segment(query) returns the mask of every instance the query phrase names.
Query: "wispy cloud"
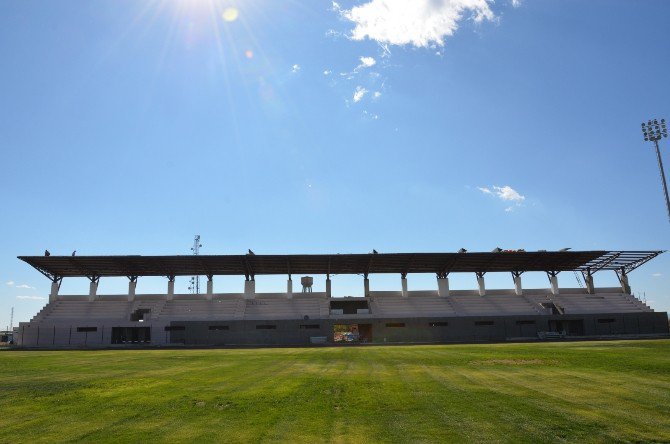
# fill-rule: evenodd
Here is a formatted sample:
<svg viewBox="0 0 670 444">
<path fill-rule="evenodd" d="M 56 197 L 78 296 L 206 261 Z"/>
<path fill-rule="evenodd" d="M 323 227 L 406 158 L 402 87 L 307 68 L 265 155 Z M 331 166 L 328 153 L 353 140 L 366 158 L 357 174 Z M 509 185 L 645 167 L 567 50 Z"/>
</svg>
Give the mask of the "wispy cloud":
<svg viewBox="0 0 670 444">
<path fill-rule="evenodd" d="M 361 69 L 369 68 L 375 65 L 376 64 L 376 60 L 372 57 L 367 57 L 363 56 L 359 58 L 360 62 L 360 64 L 353 70 L 357 71 Z"/>
<path fill-rule="evenodd" d="M 355 90 L 353 95 L 353 99 L 354 103 L 356 103 L 360 101 L 368 91 L 368 90 L 361 86 L 357 86 Z"/>
<path fill-rule="evenodd" d="M 423 0 L 371 0 L 367 2 L 349 9 L 342 9 L 338 3 L 333 2 L 331 9 L 355 25 L 348 36 L 354 40 L 363 40 L 367 38 L 382 44 L 403 46 L 408 45 L 423 48 L 434 46 L 443 46 L 445 37 L 452 36 L 467 13 L 470 19 L 476 23 L 495 20 L 495 15 L 489 6 L 490 0 L 463 0 L 445 1 Z M 512 0 L 514 5 L 519 0 Z"/>
<path fill-rule="evenodd" d="M 521 202 L 525 200 L 525 197 L 509 186 L 506 185 L 502 187 L 494 186 L 495 194 L 501 199 L 507 201 Z"/>
<path fill-rule="evenodd" d="M 503 186 L 483 187 L 478 187 L 476 188 L 484 194 L 494 196 L 505 202 L 512 204 L 506 207 L 504 211 L 508 213 L 514 211 L 515 208 L 521 206 L 526 198 L 513 188 L 507 185 Z"/>
<path fill-rule="evenodd" d="M 296 73 L 300 71 L 301 70 L 301 66 L 297 64 L 293 64 L 291 70 L 292 73 Z"/>
<path fill-rule="evenodd" d="M 7 284 L 5 285 L 12 286 L 16 283 L 13 281 L 9 281 L 5 283 Z"/>
<path fill-rule="evenodd" d="M 20 284 L 22 285 L 16 285 L 15 288 L 30 289 L 34 289 L 36 288 L 25 284 Z"/>
<path fill-rule="evenodd" d="M 380 98 L 382 94 L 380 91 L 375 91 L 373 94 L 373 98 L 376 100 Z"/>
<path fill-rule="evenodd" d="M 657 273 L 653 273 L 652 276 L 655 277 L 661 277 L 662 275 L 662 273 L 658 272 Z"/>
<path fill-rule="evenodd" d="M 16 299 L 23 300 L 46 300 L 46 297 L 38 296 L 27 296 L 24 295 L 20 296 L 16 296 Z"/>
<path fill-rule="evenodd" d="M 332 70 L 324 70 L 323 73 L 323 75 L 327 76 L 331 74 L 332 72 Z"/>
</svg>

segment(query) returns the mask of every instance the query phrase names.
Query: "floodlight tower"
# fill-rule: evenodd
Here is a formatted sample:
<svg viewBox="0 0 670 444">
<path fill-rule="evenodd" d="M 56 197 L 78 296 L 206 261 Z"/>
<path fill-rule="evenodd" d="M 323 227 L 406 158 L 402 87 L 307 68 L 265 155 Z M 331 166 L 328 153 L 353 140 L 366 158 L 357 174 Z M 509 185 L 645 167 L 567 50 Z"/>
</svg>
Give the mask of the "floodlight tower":
<svg viewBox="0 0 670 444">
<path fill-rule="evenodd" d="M 659 146 L 659 140 L 662 138 L 667 138 L 667 129 L 665 119 L 661 119 L 659 125 L 658 119 L 650 120 L 646 123 L 641 123 L 644 140 L 647 141 L 652 141 L 655 146 L 657 157 L 666 202 L 666 206 L 668 213 L 668 217 L 670 222 L 670 200 L 661 156 Z"/>
<path fill-rule="evenodd" d="M 190 279 L 190 284 L 188 288 L 192 294 L 200 294 L 199 283 L 199 276 L 192 276 Z M 202 246 L 200 243 L 200 235 L 195 235 L 194 240 L 193 247 L 191 247 L 191 250 L 195 256 L 199 256 L 199 250 Z"/>
</svg>

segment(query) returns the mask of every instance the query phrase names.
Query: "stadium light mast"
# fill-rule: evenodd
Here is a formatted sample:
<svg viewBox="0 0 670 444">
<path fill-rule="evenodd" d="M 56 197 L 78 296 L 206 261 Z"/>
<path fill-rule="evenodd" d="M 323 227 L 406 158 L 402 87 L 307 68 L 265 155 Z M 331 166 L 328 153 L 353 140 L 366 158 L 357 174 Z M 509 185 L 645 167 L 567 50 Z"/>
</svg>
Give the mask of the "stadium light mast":
<svg viewBox="0 0 670 444">
<path fill-rule="evenodd" d="M 670 201 L 661 155 L 659 147 L 659 142 L 661 138 L 667 138 L 667 129 L 665 119 L 660 119 L 660 124 L 656 118 L 645 123 L 641 123 L 644 140 L 647 141 L 652 141 L 655 146 L 658 163 L 663 187 L 668 214 L 668 218 L 670 222 Z"/>
<path fill-rule="evenodd" d="M 192 294 L 200 294 L 199 280 L 199 276 L 192 276 L 190 280 L 190 284 L 188 288 Z M 200 235 L 195 235 L 194 240 L 193 247 L 191 247 L 191 252 L 192 250 L 193 255 L 198 256 L 200 247 L 203 247 L 200 243 Z"/>
</svg>

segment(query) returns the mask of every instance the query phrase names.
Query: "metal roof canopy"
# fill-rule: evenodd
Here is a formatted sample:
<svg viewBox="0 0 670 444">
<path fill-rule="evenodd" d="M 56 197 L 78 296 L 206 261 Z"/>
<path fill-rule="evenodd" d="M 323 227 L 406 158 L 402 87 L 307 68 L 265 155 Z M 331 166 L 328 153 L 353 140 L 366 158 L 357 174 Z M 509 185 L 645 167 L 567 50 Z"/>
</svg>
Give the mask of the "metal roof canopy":
<svg viewBox="0 0 670 444">
<path fill-rule="evenodd" d="M 282 255 L 252 255 L 100 256 L 18 256 L 53 281 L 68 277 L 87 277 L 93 281 L 102 277 L 117 277 L 124 276 L 134 279 L 139 276 L 186 276 L 243 275 L 248 278 L 257 275 L 326 274 L 356 274 L 395 273 L 399 274 L 420 273 L 434 273 L 441 277 L 453 272 L 470 272 L 483 274 L 489 272 L 512 272 L 517 273 L 537 271 L 552 273 L 564 271 L 577 271 L 590 274 L 603 270 L 611 270 L 626 274 L 662 253 L 664 251 L 579 251 L 547 252 L 504 251 L 500 252 L 444 253 L 400 253 L 354 254 Z"/>
</svg>

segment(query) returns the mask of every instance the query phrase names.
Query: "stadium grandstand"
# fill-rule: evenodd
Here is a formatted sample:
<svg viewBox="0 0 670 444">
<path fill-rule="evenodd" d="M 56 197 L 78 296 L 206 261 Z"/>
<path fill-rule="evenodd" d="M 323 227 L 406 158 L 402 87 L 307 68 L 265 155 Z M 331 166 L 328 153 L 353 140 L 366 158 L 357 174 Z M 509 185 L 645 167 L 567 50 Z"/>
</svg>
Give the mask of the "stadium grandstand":
<svg viewBox="0 0 670 444">
<path fill-rule="evenodd" d="M 48 304 L 28 322 L 21 323 L 16 337 L 17 345 L 25 347 L 84 347 L 260 345 L 303 345 L 319 343 L 425 343 L 507 341 L 557 338 L 668 337 L 668 313 L 656 312 L 632 294 L 628 281 L 628 274 L 663 252 L 659 251 L 509 251 L 497 249 L 493 252 L 359 254 L 307 255 L 222 255 L 179 256 L 34 256 L 18 257 L 52 280 Z M 332 297 L 330 276 L 357 273 L 363 276 L 363 294 L 359 297 Z M 206 294 L 174 294 L 176 276 L 207 276 Z M 276 293 L 256 293 L 255 277 L 261 275 L 287 275 L 286 292 Z M 163 276 L 168 280 L 165 294 L 136 294 L 137 279 L 144 276 Z M 216 276 L 244 276 L 244 293 L 213 293 L 213 282 Z M 100 295 L 97 291 L 100 278 L 126 277 L 130 280 L 127 294 Z M 400 278 L 399 291 L 375 291 L 370 289 L 369 274 L 397 274 Z M 60 295 L 61 280 L 76 277 L 90 279 L 89 295 Z M 434 290 L 408 291 L 407 275 L 433 273 L 437 279 Z M 449 288 L 449 274 L 472 273 L 478 278 L 475 290 L 453 290 Z M 486 273 L 510 273 L 512 278 L 512 289 L 486 289 L 485 278 Z M 529 272 L 547 273 L 549 288 L 522 289 L 522 274 Z M 559 288 L 558 276 L 560 272 L 581 273 L 585 288 Z M 621 285 L 614 288 L 595 288 L 594 275 L 605 271 L 615 272 Z M 326 292 L 312 292 L 313 279 L 310 275 L 326 275 Z M 294 292 L 292 276 L 301 275 L 302 290 Z"/>
</svg>

